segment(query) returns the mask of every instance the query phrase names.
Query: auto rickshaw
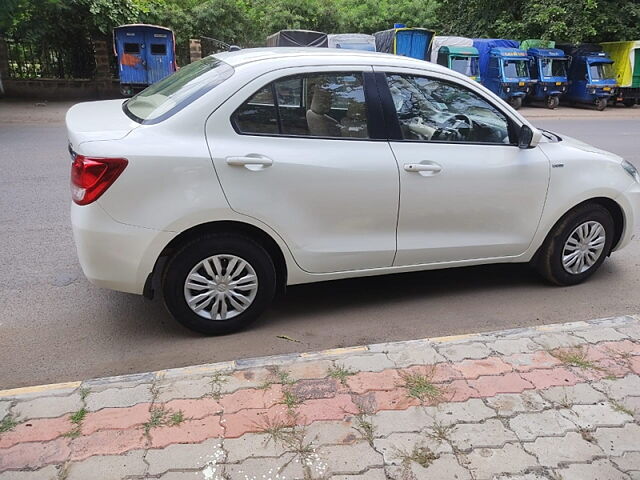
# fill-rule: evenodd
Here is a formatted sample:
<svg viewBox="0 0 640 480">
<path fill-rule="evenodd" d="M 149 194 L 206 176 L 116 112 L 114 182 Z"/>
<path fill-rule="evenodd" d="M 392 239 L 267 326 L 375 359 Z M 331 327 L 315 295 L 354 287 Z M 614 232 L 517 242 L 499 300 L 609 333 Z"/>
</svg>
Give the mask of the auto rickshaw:
<svg viewBox="0 0 640 480">
<path fill-rule="evenodd" d="M 640 103 L 640 41 L 622 41 L 618 42 L 606 42 L 601 44 L 602 48 L 610 57 L 614 62 L 613 66 L 618 88 L 612 98 L 616 102 L 620 102 L 629 107 Z"/>
<path fill-rule="evenodd" d="M 481 81 L 479 69 L 479 57 L 478 50 L 473 45 L 473 40 L 469 38 L 459 37 L 435 36 L 432 43 L 431 61 L 447 67 L 453 70 L 463 74 L 479 82 Z"/>
<path fill-rule="evenodd" d="M 580 104 L 587 104 L 594 105 L 599 112 L 605 109 L 611 96 L 615 94 L 617 85 L 614 72 L 612 66 L 614 62 L 602 49 L 599 45 L 589 44 L 577 45 L 557 45 L 569 58 L 568 78 L 569 82 L 568 89 L 565 97 L 571 105 Z"/>
<path fill-rule="evenodd" d="M 544 102 L 548 109 L 554 109 L 560 104 L 560 97 L 568 90 L 568 79 L 566 66 L 568 62 L 568 58 L 562 50 L 553 48 L 530 48 L 527 52 L 531 58 L 531 63 L 530 74 L 532 79 L 537 81 L 532 87 L 528 98 L 533 101 Z"/>
</svg>

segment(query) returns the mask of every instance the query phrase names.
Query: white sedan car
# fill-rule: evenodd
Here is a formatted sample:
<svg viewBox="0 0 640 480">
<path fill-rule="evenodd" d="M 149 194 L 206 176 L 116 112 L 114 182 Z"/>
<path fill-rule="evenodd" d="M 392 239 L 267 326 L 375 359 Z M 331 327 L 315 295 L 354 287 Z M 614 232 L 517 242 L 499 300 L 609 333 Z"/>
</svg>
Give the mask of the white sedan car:
<svg viewBox="0 0 640 480">
<path fill-rule="evenodd" d="M 635 167 L 621 158 L 571 139 L 537 129 L 504 102 L 473 80 L 438 65 L 398 56 L 345 50 L 275 48 L 220 53 L 191 64 L 130 99 L 82 103 L 70 108 L 66 118 L 72 161 L 72 225 L 80 263 L 87 278 L 98 286 L 149 296 L 160 291 L 172 316 L 189 328 L 212 335 L 242 328 L 265 311 L 277 292 L 289 285 L 353 277 L 503 262 L 530 262 L 547 280 L 560 285 L 578 284 L 596 271 L 608 255 L 630 243 L 640 208 L 640 179 Z"/>
</svg>

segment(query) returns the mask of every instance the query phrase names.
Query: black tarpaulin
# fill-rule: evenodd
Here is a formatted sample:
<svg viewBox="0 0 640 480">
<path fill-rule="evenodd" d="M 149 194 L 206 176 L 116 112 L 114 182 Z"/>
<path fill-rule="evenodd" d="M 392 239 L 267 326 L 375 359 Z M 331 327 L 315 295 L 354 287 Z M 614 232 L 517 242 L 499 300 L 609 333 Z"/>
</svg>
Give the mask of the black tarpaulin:
<svg viewBox="0 0 640 480">
<path fill-rule="evenodd" d="M 327 33 L 305 30 L 282 30 L 267 37 L 267 46 L 272 47 L 278 46 L 299 47 L 328 47 Z"/>
</svg>

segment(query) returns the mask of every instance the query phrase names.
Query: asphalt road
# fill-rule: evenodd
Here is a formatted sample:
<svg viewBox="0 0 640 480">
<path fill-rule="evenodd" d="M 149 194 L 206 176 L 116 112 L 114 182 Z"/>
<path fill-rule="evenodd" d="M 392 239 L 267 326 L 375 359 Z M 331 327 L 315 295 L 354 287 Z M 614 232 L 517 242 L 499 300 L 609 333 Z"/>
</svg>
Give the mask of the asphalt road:
<svg viewBox="0 0 640 480">
<path fill-rule="evenodd" d="M 208 338 L 186 331 L 168 316 L 161 301 L 100 289 L 86 282 L 77 262 L 69 224 L 68 158 L 65 134 L 60 115 L 51 114 L 46 123 L 28 115 L 19 120 L 17 110 L 0 107 L 0 389 L 144 371 L 248 357 L 388 341 L 455 334 L 578 320 L 640 312 L 640 240 L 610 258 L 593 278 L 585 284 L 569 288 L 549 287 L 523 265 L 504 265 L 455 269 L 295 286 L 249 331 L 223 337 Z M 597 146 L 623 155 L 640 167 L 640 108 L 631 112 L 617 113 L 579 112 L 568 117 L 529 110 L 535 124 L 588 141 Z M 280 339 L 284 334 L 297 342 Z"/>
</svg>

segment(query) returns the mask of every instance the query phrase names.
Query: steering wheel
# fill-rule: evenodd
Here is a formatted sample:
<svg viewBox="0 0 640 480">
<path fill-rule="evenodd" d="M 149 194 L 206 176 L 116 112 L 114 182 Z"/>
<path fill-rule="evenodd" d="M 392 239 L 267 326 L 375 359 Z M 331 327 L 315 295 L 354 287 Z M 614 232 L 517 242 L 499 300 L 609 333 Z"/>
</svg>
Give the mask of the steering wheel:
<svg viewBox="0 0 640 480">
<path fill-rule="evenodd" d="M 437 131 L 434 135 L 434 137 L 438 137 L 442 139 L 463 139 L 469 136 L 469 133 L 474 129 L 474 123 L 466 114 L 453 114 L 441 123 Z M 459 122 L 464 122 L 464 126 L 460 125 Z"/>
</svg>

